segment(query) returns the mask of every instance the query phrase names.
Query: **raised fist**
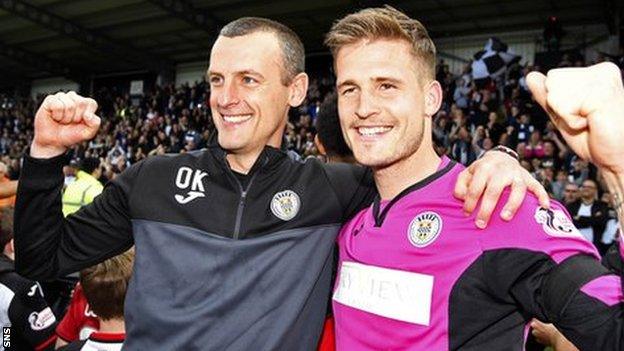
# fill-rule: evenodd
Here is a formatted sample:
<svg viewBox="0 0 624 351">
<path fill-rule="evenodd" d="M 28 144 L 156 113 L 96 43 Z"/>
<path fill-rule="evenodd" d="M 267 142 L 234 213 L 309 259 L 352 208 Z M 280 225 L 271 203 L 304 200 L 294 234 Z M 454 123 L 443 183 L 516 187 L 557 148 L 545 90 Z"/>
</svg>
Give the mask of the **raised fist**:
<svg viewBox="0 0 624 351">
<path fill-rule="evenodd" d="M 546 76 L 537 72 L 531 72 L 527 77 L 527 83 L 536 100 L 546 111 L 569 145 L 577 155 L 601 168 L 617 174 L 624 174 L 624 90 L 620 69 L 612 63 L 603 63 L 584 68 L 564 68 L 550 70 Z"/>
<path fill-rule="evenodd" d="M 32 157 L 41 158 L 49 158 L 63 154 L 70 146 L 92 139 L 96 134 L 100 125 L 100 119 L 95 113 L 98 107 L 95 100 L 80 96 L 73 91 L 68 93 L 59 93 L 47 96 L 35 115 L 34 127 L 35 131 L 30 153 Z"/>
</svg>

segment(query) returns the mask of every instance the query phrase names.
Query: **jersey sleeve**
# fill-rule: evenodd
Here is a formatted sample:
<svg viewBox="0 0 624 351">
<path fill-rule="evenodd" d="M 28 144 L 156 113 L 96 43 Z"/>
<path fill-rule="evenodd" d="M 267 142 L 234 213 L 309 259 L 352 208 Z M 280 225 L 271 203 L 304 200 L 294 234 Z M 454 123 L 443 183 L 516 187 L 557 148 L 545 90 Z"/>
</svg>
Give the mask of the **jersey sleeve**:
<svg viewBox="0 0 624 351">
<path fill-rule="evenodd" d="M 24 281 L 20 288 L 15 291 L 15 295 L 9 307 L 8 313 L 12 328 L 26 341 L 36 350 L 50 350 L 54 348 L 56 338 L 55 329 L 57 322 L 56 318 L 51 309 L 47 304 L 43 296 L 39 283 Z"/>
<path fill-rule="evenodd" d="M 18 188 L 18 195 L 15 211 L 15 229 L 16 269 L 18 273 L 34 280 L 50 280 L 69 273 L 75 272 L 123 252 L 132 246 L 133 240 L 128 201 L 133 184 L 138 175 L 142 163 L 138 163 L 116 178 L 106 186 L 102 194 L 92 202 L 66 218 L 63 218 L 61 196 L 63 177 L 62 168 L 66 160 L 64 156 L 48 159 L 35 159 L 25 155 Z"/>
<path fill-rule="evenodd" d="M 343 163 L 332 163 L 324 165 L 326 174 L 333 189 L 340 202 L 343 209 L 343 222 L 351 218 L 360 211 L 371 204 L 377 193 L 371 170 L 367 168 L 359 166 Z"/>
<path fill-rule="evenodd" d="M 552 203 L 551 209 L 541 209 L 533 200 L 523 206 L 510 225 L 497 227 L 495 222 L 492 238 L 483 237 L 485 258 L 484 275 L 491 293 L 497 297 L 515 303 L 527 321 L 533 318 L 552 323 L 574 344 L 581 350 L 624 350 L 624 325 L 622 283 L 621 277 L 603 266 L 595 248 L 578 232 L 565 208 L 557 203 Z"/>
</svg>

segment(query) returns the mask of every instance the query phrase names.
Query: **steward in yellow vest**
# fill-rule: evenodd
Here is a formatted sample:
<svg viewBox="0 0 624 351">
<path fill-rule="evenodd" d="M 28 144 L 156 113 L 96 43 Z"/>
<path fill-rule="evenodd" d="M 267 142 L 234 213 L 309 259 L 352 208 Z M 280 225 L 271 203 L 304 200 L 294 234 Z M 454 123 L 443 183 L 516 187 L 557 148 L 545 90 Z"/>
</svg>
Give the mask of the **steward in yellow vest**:
<svg viewBox="0 0 624 351">
<path fill-rule="evenodd" d="M 65 190 L 62 198 L 63 208 L 62 208 L 64 216 L 66 216 L 77 211 L 81 207 L 93 201 L 93 199 L 103 191 L 103 186 L 98 180 L 101 174 L 100 163 L 98 158 L 86 158 L 81 162 L 80 167 L 75 180 L 68 185 Z"/>
</svg>

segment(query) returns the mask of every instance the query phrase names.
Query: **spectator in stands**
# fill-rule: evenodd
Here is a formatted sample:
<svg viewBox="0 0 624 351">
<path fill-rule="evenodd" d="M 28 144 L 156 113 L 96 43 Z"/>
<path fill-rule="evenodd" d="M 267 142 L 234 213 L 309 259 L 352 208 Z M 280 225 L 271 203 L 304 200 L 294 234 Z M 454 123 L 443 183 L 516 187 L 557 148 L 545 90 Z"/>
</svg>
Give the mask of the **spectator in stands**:
<svg viewBox="0 0 624 351">
<path fill-rule="evenodd" d="M 577 184 L 573 182 L 568 181 L 564 187 L 563 198 L 563 202 L 565 206 L 569 209 L 571 204 L 577 202 L 579 199 L 580 194 L 579 193 L 579 188 Z"/>
<path fill-rule="evenodd" d="M 586 179 L 582 184 L 580 194 L 580 199 L 567 206 L 569 212 L 573 218 L 574 224 L 586 239 L 594 244 L 601 254 L 605 253 L 607 248 L 601 242 L 601 236 L 605 229 L 608 218 L 608 208 L 607 204 L 597 199 L 598 189 L 597 182 L 591 179 Z"/>
<path fill-rule="evenodd" d="M 17 274 L 14 267 L 13 224 L 13 207 L 5 207 L 0 209 L 0 244 L 3 250 L 0 256 L 0 319 L 3 327 L 10 327 L 10 350 L 53 350 L 56 338 L 54 331 L 56 324 L 56 318 L 52 311 L 45 301 L 41 287 L 37 282 L 31 281 Z"/>
<path fill-rule="evenodd" d="M 99 320 L 99 330 L 91 333 L 87 339 L 73 342 L 60 349 L 66 351 L 92 350 L 107 351 L 116 351 L 121 349 L 125 338 L 124 303 L 126 292 L 131 275 L 134 256 L 134 248 L 124 253 L 109 259 L 99 264 L 81 271 L 80 282 L 89 305 Z"/>
<path fill-rule="evenodd" d="M 469 132 L 467 127 L 465 125 L 458 128 L 457 137 L 453 143 L 451 147 L 451 157 L 464 165 L 468 165 L 477 159 L 477 151 L 474 146 L 472 142 L 472 138 Z"/>
<path fill-rule="evenodd" d="M 534 126 L 530 122 L 530 116 L 526 113 L 522 113 L 519 118 L 519 121 L 515 127 L 516 139 L 519 143 L 524 143 L 528 141 L 532 132 L 534 131 Z"/>
<path fill-rule="evenodd" d="M 614 209 L 614 199 L 612 195 L 609 191 L 605 191 L 602 196 L 600 200 L 608 205 L 607 213 L 607 221 L 603 232 L 600 238 L 601 246 L 608 248 L 615 242 L 618 235 L 619 230 L 620 226 L 616 213 Z"/>
<path fill-rule="evenodd" d="M 544 157 L 544 145 L 541 138 L 541 134 L 539 130 L 534 130 L 530 135 L 529 139 L 525 147 L 525 158 L 531 159 L 532 158 L 540 158 Z"/>
<path fill-rule="evenodd" d="M 87 339 L 91 333 L 99 329 L 99 320 L 96 314 L 92 311 L 83 291 L 82 285 L 79 282 L 75 287 L 68 307 L 63 317 L 56 328 L 56 333 L 57 337 L 56 344 L 57 349 L 74 341 L 83 340 Z"/>
<path fill-rule="evenodd" d="M 555 180 L 550 184 L 550 190 L 552 194 L 552 197 L 559 201 L 564 201 L 565 188 L 568 182 L 567 178 L 568 178 L 567 174 L 564 170 L 560 170 L 556 172 Z M 556 167 L 552 167 L 553 169 L 557 169 Z M 542 165 L 545 163 L 542 161 Z"/>
<path fill-rule="evenodd" d="M 93 157 L 83 159 L 80 163 L 80 169 L 76 175 L 76 179 L 67 186 L 63 194 L 63 214 L 66 216 L 77 211 L 81 207 L 92 202 L 94 198 L 102 192 L 103 186 L 98 179 L 102 173 L 102 170 L 100 166 L 100 160 L 94 157 Z"/>
<path fill-rule="evenodd" d="M 15 194 L 17 186 L 17 181 L 11 181 L 8 177 L 8 168 L 6 164 L 0 161 L 0 187 L 4 187 L 5 195 L 0 197 L 0 208 L 4 207 L 13 206 L 15 203 Z M 15 191 L 12 190 L 15 189 Z"/>
</svg>

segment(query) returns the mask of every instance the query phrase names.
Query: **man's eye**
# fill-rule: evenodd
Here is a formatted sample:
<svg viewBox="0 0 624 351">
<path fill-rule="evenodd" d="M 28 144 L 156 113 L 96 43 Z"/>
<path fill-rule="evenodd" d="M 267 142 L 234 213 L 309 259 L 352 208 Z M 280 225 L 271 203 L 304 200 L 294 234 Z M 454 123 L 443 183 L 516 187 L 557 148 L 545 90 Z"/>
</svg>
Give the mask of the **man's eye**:
<svg viewBox="0 0 624 351">
<path fill-rule="evenodd" d="M 383 90 L 387 90 L 395 88 L 395 86 L 391 84 L 387 83 L 382 83 L 380 87 Z"/>
<path fill-rule="evenodd" d="M 355 88 L 351 87 L 352 88 L 347 88 L 342 91 L 341 94 L 341 95 L 345 96 L 346 95 L 352 94 L 355 90 Z"/>
<path fill-rule="evenodd" d="M 211 85 L 216 85 L 221 84 L 222 80 L 222 78 L 217 76 L 214 76 L 209 78 L 209 81 Z"/>
<path fill-rule="evenodd" d="M 245 76 L 243 79 L 243 82 L 246 84 L 254 84 L 258 82 L 255 78 L 249 76 Z"/>
</svg>

